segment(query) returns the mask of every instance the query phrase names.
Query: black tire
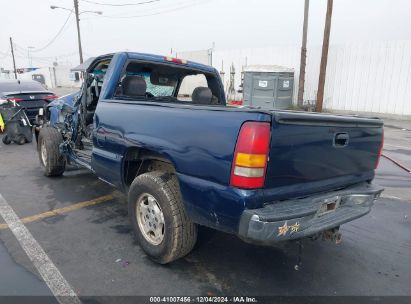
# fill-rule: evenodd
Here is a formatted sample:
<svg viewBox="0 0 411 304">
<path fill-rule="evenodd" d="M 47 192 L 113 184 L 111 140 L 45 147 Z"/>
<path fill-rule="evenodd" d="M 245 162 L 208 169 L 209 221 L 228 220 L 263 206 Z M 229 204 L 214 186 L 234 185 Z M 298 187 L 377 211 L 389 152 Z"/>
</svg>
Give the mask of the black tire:
<svg viewBox="0 0 411 304">
<path fill-rule="evenodd" d="M 188 254 L 193 248 L 196 242 L 197 236 L 197 225 L 191 222 L 187 215 L 182 199 L 177 179 L 174 174 L 160 171 L 153 171 L 136 177 L 132 183 L 129 191 L 128 200 L 128 204 L 129 214 L 133 230 L 137 240 L 144 252 L 154 261 L 161 264 L 166 264 L 178 259 Z M 159 205 L 164 216 L 164 235 L 160 244 L 154 245 L 147 241 L 139 227 L 136 208 L 139 198 L 146 194 L 153 196 Z"/>
<path fill-rule="evenodd" d="M 9 139 L 7 135 L 4 135 L 2 138 L 2 140 L 3 144 L 8 145 L 11 143 L 11 140 Z"/>
<path fill-rule="evenodd" d="M 64 142 L 61 134 L 57 129 L 50 127 L 45 127 L 40 130 L 38 141 L 38 153 L 41 166 L 43 170 L 45 176 L 61 176 L 65 169 L 66 161 L 64 156 L 60 155 L 59 148 L 60 144 Z M 45 147 L 44 159 L 43 161 L 42 152 Z"/>
<path fill-rule="evenodd" d="M 24 136 L 23 135 L 19 135 L 16 140 L 13 141 L 18 145 L 22 145 L 26 143 L 26 140 Z"/>
<path fill-rule="evenodd" d="M 25 142 L 27 143 L 31 143 L 33 138 L 33 134 L 32 133 L 28 136 L 30 137 L 25 137 Z"/>
</svg>

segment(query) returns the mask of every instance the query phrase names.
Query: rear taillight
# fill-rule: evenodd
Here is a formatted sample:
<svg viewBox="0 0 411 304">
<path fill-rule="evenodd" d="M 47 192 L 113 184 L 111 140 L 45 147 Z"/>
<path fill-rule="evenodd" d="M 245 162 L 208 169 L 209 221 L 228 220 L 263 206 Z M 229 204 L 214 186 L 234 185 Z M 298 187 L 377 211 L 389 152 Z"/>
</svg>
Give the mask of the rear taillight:
<svg viewBox="0 0 411 304">
<path fill-rule="evenodd" d="M 377 169 L 382 154 L 384 142 L 384 132 L 382 129 L 381 142 L 378 153 L 377 158 L 375 165 L 375 169 Z"/>
<path fill-rule="evenodd" d="M 270 138 L 270 124 L 265 122 L 245 122 L 242 126 L 239 134 L 235 150 L 230 181 L 230 185 L 234 187 L 249 189 L 262 188 L 264 184 L 268 157 Z"/>
<path fill-rule="evenodd" d="M 20 102 L 24 100 L 21 98 L 17 98 L 11 97 L 13 98 L 7 98 L 8 101 L 16 102 Z"/>
<path fill-rule="evenodd" d="M 58 98 L 58 96 L 56 95 L 46 95 L 48 96 L 44 96 L 43 99 L 45 99 L 47 101 L 52 101 Z"/>
</svg>

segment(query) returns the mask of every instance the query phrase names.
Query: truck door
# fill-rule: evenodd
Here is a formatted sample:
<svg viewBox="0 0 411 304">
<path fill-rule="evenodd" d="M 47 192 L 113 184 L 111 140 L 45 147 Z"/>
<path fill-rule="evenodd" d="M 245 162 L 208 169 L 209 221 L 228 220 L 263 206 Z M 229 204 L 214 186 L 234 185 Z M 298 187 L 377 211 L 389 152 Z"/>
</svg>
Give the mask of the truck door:
<svg viewBox="0 0 411 304">
<path fill-rule="evenodd" d="M 93 73 L 94 77 L 95 92 L 98 92 L 98 102 L 93 110 L 92 129 L 92 141 L 91 166 L 96 175 L 103 180 L 117 187 L 121 187 L 122 183 L 121 172 L 122 174 L 122 156 L 124 151 L 123 134 L 122 130 L 119 126 L 119 122 L 123 116 L 122 109 L 117 103 L 110 103 L 108 98 L 110 89 L 115 90 L 117 86 L 117 82 L 126 58 L 125 56 L 118 54 L 111 58 L 104 59 L 94 67 Z"/>
<path fill-rule="evenodd" d="M 93 146 L 91 163 L 96 175 L 103 180 L 117 187 L 121 188 L 122 184 L 122 180 L 121 176 L 124 147 L 123 139 L 124 135 L 121 129 L 117 127 L 118 123 L 118 117 L 121 117 L 121 113 L 117 112 L 116 106 L 107 102 L 100 101 L 97 108 L 94 118 L 93 135 Z"/>
</svg>

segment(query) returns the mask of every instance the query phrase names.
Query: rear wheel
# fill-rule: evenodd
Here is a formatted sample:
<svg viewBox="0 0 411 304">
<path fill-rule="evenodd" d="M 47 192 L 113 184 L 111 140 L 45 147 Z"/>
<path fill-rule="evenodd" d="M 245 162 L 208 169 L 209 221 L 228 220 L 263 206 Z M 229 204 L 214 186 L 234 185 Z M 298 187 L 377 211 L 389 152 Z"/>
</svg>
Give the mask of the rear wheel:
<svg viewBox="0 0 411 304">
<path fill-rule="evenodd" d="M 57 129 L 50 127 L 42 128 L 39 134 L 38 145 L 38 151 L 40 163 L 45 176 L 61 176 L 65 169 L 66 162 L 65 157 L 60 154 L 59 149 L 60 144 L 64 142 L 61 134 Z"/>
<path fill-rule="evenodd" d="M 19 145 L 22 145 L 26 143 L 26 140 L 24 136 L 23 135 L 19 135 L 16 140 L 14 140 L 15 143 Z"/>
<path fill-rule="evenodd" d="M 5 145 L 9 145 L 11 142 L 11 140 L 7 137 L 9 136 L 5 135 L 2 137 L 2 141 Z"/>
<path fill-rule="evenodd" d="M 160 171 L 154 171 L 137 176 L 130 187 L 128 199 L 129 213 L 133 229 L 136 237 L 141 247 L 150 258 L 158 263 L 165 264 L 171 262 L 188 254 L 194 247 L 197 237 L 197 228 L 196 224 L 192 223 L 187 216 L 180 192 L 177 179 L 174 174 Z"/>
</svg>

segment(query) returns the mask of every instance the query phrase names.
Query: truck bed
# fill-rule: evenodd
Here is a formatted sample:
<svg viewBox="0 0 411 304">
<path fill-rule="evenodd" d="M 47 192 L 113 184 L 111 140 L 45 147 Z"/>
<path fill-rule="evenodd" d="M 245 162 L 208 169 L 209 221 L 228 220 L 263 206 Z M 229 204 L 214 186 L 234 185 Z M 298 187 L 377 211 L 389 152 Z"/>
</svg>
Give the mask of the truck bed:
<svg viewBox="0 0 411 304">
<path fill-rule="evenodd" d="M 326 190 L 338 187 L 342 187 L 356 182 L 369 180 L 373 179 L 373 171 L 376 166 L 383 132 L 382 128 L 383 122 L 379 119 L 374 119 L 326 114 L 299 112 L 273 111 L 272 134 L 270 149 L 270 157 L 267 172 L 265 188 L 275 188 L 296 185 L 309 188 L 312 183 L 318 182 L 329 185 Z M 329 184 L 333 180 L 340 180 L 336 184 Z"/>
</svg>

